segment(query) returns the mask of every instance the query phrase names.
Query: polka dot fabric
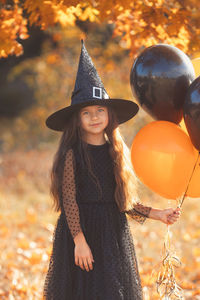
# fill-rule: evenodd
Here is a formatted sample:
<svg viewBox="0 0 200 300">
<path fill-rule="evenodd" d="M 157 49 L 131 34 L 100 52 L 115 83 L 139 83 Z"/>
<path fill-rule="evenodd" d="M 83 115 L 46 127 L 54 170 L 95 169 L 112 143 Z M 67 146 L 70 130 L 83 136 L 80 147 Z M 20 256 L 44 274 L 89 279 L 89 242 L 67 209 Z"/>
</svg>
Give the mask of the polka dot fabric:
<svg viewBox="0 0 200 300">
<path fill-rule="evenodd" d="M 73 239 L 76 235 L 76 234 L 82 231 L 80 223 L 79 213 L 79 209 L 76 200 L 76 190 L 74 174 L 74 162 L 73 153 L 72 149 L 71 149 L 67 151 L 66 156 L 64 167 L 62 186 L 63 200 L 63 204 L 69 228 L 71 232 Z"/>
<path fill-rule="evenodd" d="M 112 160 L 109 154 L 109 142 L 102 145 L 87 145 L 89 154 L 91 159 L 92 170 L 99 181 L 102 193 L 100 193 L 98 188 L 81 158 L 79 152 L 79 146 L 76 144 L 68 151 L 64 165 L 63 178 L 62 182 L 63 186 L 60 195 L 60 199 L 63 204 L 60 215 L 54 230 L 53 239 L 53 249 L 50 260 L 49 267 L 46 277 L 44 287 L 44 299 L 51 300 L 139 300 L 143 299 L 140 278 L 138 271 L 138 267 L 133 240 L 125 212 L 120 212 L 114 198 L 114 193 L 116 185 L 113 169 L 113 165 Z M 73 237 L 79 230 L 83 231 L 94 258 L 93 270 L 88 272 L 75 265 L 74 260 L 74 242 Z M 131 211 L 127 212 L 133 218 L 142 223 L 148 215 L 150 208 L 144 207 L 139 202 Z"/>
<path fill-rule="evenodd" d="M 145 222 L 146 218 L 150 217 L 149 216 L 150 210 L 151 212 L 151 207 L 146 206 L 142 205 L 139 201 L 138 203 L 134 205 L 134 206 L 131 210 L 127 211 L 126 211 L 128 215 L 136 221 L 140 223 L 141 224 L 143 224 Z"/>
</svg>

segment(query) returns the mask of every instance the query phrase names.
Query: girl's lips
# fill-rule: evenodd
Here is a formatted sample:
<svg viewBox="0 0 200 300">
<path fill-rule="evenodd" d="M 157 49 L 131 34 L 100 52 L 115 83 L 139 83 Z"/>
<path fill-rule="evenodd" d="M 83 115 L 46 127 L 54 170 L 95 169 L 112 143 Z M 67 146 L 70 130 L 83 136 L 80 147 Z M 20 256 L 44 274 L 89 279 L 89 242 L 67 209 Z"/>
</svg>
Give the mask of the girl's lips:
<svg viewBox="0 0 200 300">
<path fill-rule="evenodd" d="M 97 124 L 93 124 L 90 126 L 97 126 L 101 124 L 99 123 L 95 123 Z"/>
</svg>

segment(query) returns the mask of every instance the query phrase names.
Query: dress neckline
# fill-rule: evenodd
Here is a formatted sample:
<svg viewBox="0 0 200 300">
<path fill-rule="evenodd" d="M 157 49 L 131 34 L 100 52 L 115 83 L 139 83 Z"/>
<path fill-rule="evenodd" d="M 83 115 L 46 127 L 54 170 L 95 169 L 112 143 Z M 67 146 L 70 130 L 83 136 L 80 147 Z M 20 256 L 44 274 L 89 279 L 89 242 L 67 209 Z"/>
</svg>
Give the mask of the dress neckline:
<svg viewBox="0 0 200 300">
<path fill-rule="evenodd" d="M 91 148 L 102 148 L 106 146 L 107 144 L 108 146 L 108 142 L 107 141 L 103 144 L 98 145 L 94 144 L 86 143 L 87 146 Z"/>
</svg>

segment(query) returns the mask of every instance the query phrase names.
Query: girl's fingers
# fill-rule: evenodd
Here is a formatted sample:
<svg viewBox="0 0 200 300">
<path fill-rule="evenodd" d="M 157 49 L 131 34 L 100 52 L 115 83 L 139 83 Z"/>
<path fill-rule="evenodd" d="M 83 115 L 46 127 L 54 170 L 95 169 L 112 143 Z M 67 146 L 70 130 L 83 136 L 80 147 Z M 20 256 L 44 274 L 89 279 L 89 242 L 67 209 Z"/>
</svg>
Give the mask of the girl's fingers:
<svg viewBox="0 0 200 300">
<path fill-rule="evenodd" d="M 173 214 L 173 215 L 180 216 L 181 215 L 180 212 L 176 212 L 176 210 Z"/>
<path fill-rule="evenodd" d="M 88 260 L 88 265 L 90 270 L 94 269 L 93 268 L 93 264 L 91 263 L 95 261 L 94 260 L 90 260 L 92 259 Z"/>
<path fill-rule="evenodd" d="M 168 220 L 173 220 L 177 219 L 175 216 L 171 215 L 172 216 L 168 216 Z"/>
<path fill-rule="evenodd" d="M 83 260 L 81 259 L 79 259 L 79 265 L 82 270 L 84 270 Z"/>
<path fill-rule="evenodd" d="M 175 212 L 174 210 L 173 214 L 169 214 L 168 217 L 169 218 L 174 218 L 178 219 L 180 217 L 180 213 L 179 212 Z"/>
<path fill-rule="evenodd" d="M 181 210 L 182 209 L 178 208 L 174 211 L 175 214 L 180 215 L 181 215 Z"/>
<path fill-rule="evenodd" d="M 86 271 L 89 271 L 88 261 L 86 257 L 84 260 L 84 266 Z"/>
<path fill-rule="evenodd" d="M 82 259 L 78 256 L 76 256 L 75 259 L 75 264 L 83 269 L 84 269 L 83 266 Z"/>
<path fill-rule="evenodd" d="M 177 221 L 179 219 L 176 217 L 170 216 L 170 218 L 169 216 L 167 220 L 169 224 L 170 222 L 171 224 Z"/>
<path fill-rule="evenodd" d="M 75 259 L 75 264 L 81 268 L 83 270 L 84 270 L 88 271 L 93 269 L 92 260 L 89 258 L 90 259 L 84 258 L 85 259 L 78 257 Z"/>
<path fill-rule="evenodd" d="M 90 259 L 89 257 L 88 264 L 91 271 L 93 268 L 94 259 L 91 251 L 90 253 Z"/>
<path fill-rule="evenodd" d="M 88 255 L 82 256 L 75 254 L 75 264 L 81 268 L 83 270 L 89 271 L 93 269 L 93 263 L 94 261 L 93 256 L 91 251 L 88 252 L 90 253 L 86 254 Z"/>
<path fill-rule="evenodd" d="M 173 215 L 175 216 L 169 216 L 168 219 L 173 220 L 177 220 L 178 218 L 178 216 L 177 216 Z"/>
<path fill-rule="evenodd" d="M 171 219 L 168 221 L 172 224 L 176 222 L 176 220 Z"/>
</svg>

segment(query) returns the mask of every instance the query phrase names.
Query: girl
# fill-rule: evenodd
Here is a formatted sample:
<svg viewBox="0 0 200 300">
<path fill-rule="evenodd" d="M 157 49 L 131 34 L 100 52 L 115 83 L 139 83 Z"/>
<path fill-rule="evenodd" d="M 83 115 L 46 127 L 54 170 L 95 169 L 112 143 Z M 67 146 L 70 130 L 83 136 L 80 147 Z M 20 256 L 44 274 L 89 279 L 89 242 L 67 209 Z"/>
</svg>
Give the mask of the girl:
<svg viewBox="0 0 200 300">
<path fill-rule="evenodd" d="M 129 151 L 120 134 L 118 125 L 132 118 L 138 112 L 138 107 L 134 102 L 120 99 L 111 99 L 110 100 L 83 43 L 75 87 L 72 97 L 71 105 L 60 110 L 48 117 L 45 124 L 51 129 L 63 132 L 53 165 L 51 191 L 54 198 L 54 205 L 56 210 L 61 212 L 56 225 L 53 237 L 53 249 L 44 286 L 44 300 L 142 300 L 142 290 L 133 241 L 126 215 L 127 214 L 142 224 L 146 218 L 151 218 L 167 224 L 173 224 L 180 215 L 180 209 L 166 209 L 162 210 L 144 206 L 134 199 L 133 195 L 136 195 L 134 174 L 130 162 Z"/>
</svg>

